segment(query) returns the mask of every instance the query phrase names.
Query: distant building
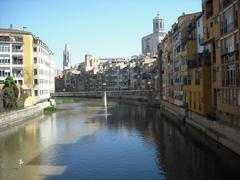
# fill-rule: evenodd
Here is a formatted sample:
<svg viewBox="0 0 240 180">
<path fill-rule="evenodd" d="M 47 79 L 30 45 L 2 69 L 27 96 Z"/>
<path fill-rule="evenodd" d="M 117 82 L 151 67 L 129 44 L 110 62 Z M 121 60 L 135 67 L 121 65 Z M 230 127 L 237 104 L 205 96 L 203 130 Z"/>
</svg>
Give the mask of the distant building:
<svg viewBox="0 0 240 180">
<path fill-rule="evenodd" d="M 17 84 L 21 85 L 28 97 L 25 101 L 24 106 L 29 106 L 45 100 L 50 98 L 50 93 L 54 92 L 54 66 L 53 53 L 44 42 L 35 36 L 31 33 L 24 30 L 20 30 L 14 29 L 11 27 L 8 29 L 0 29 L 0 84 L 3 84 L 6 77 L 10 76 L 14 79 Z"/>
<path fill-rule="evenodd" d="M 63 70 L 70 69 L 71 67 L 71 55 L 68 44 L 65 44 L 65 48 L 63 52 Z"/>
<path fill-rule="evenodd" d="M 100 62 L 99 59 L 93 58 L 93 56 L 89 54 L 86 54 L 85 57 L 85 71 L 92 71 L 93 69 L 95 75 L 99 70 L 99 69 L 98 67 Z"/>
<path fill-rule="evenodd" d="M 55 69 L 55 78 L 57 76 L 61 76 L 63 73 L 63 71 L 58 69 Z"/>
<path fill-rule="evenodd" d="M 155 55 L 157 54 L 157 47 L 160 42 L 161 42 L 165 35 L 164 30 L 164 20 L 161 18 L 160 17 L 158 13 L 157 15 L 153 20 L 153 33 L 146 36 L 142 38 L 142 54 L 152 53 L 150 54 Z"/>
</svg>

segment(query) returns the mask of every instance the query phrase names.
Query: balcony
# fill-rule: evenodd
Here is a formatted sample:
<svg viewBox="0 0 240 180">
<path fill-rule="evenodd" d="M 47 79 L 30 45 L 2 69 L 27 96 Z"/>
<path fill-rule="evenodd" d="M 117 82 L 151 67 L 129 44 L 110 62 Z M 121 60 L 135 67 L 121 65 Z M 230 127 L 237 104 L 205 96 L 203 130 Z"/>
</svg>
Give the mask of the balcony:
<svg viewBox="0 0 240 180">
<path fill-rule="evenodd" d="M 222 54 L 222 63 L 228 63 L 234 61 L 239 60 L 239 53 L 238 49 L 233 50 L 235 51 L 229 52 Z"/>
<path fill-rule="evenodd" d="M 0 42 L 3 43 L 9 43 L 10 41 L 10 37 L 8 36 L 0 36 Z"/>
<path fill-rule="evenodd" d="M 211 65 L 211 53 L 209 52 L 202 52 L 204 53 L 200 53 L 196 55 L 195 54 L 195 58 L 191 60 L 189 60 L 187 61 L 188 69 L 196 68 L 204 66 L 208 66 Z"/>
<path fill-rule="evenodd" d="M 23 65 L 23 58 L 15 57 L 13 57 L 13 59 L 12 64 L 17 65 Z"/>
<path fill-rule="evenodd" d="M 12 52 L 23 52 L 22 46 L 17 45 L 13 45 L 12 48 Z"/>
<path fill-rule="evenodd" d="M 14 78 L 23 78 L 23 70 L 21 69 L 13 69 L 12 73 Z"/>
</svg>

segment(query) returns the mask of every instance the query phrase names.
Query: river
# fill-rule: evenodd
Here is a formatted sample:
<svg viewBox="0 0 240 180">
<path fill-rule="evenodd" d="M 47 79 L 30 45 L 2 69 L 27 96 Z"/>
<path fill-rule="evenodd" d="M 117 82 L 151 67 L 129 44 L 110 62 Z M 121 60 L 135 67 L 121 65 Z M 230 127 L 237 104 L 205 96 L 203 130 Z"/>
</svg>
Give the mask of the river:
<svg viewBox="0 0 240 180">
<path fill-rule="evenodd" d="M 146 105 L 139 103 L 132 104 L 120 102 L 109 102 L 107 109 L 104 109 L 102 100 L 98 99 L 78 99 L 74 103 L 61 105 L 57 105 L 57 112 L 50 115 L 42 115 L 16 126 L 5 129 L 0 131 L 0 180 L 37 179 L 57 179 L 108 180 L 128 180 L 181 179 L 185 180 L 196 179 L 235 179 L 240 177 L 240 157 L 200 133 L 196 130 L 168 118 L 162 115 L 159 109 L 147 107 Z"/>
</svg>

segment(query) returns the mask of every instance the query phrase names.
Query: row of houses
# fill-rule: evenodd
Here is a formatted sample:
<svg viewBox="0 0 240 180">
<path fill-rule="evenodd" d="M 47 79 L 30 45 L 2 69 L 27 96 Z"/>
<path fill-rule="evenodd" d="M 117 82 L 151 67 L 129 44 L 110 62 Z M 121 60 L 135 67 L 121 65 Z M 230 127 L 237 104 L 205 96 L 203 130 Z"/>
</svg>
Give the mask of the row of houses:
<svg viewBox="0 0 240 180">
<path fill-rule="evenodd" d="M 76 65 L 73 68 L 65 70 L 55 78 L 56 86 L 56 91 L 91 91 L 114 90 L 125 90 L 129 89 L 140 90 L 152 89 L 157 88 L 157 84 L 159 80 L 157 65 L 157 57 L 148 54 L 146 55 L 132 56 L 132 59 L 114 58 L 102 58 L 98 59 L 94 58 L 90 55 L 85 55 L 85 62 Z"/>
<path fill-rule="evenodd" d="M 223 119 L 235 124 L 239 124 L 240 114 L 240 58 L 239 54 L 240 20 L 240 1 L 236 0 L 202 0 L 202 12 L 187 14 L 183 14 L 178 18 L 177 22 L 173 24 L 171 29 L 167 34 L 159 46 L 159 50 L 161 54 L 162 68 L 162 87 L 163 99 L 168 102 L 188 109 L 199 114 L 213 118 Z"/>
</svg>

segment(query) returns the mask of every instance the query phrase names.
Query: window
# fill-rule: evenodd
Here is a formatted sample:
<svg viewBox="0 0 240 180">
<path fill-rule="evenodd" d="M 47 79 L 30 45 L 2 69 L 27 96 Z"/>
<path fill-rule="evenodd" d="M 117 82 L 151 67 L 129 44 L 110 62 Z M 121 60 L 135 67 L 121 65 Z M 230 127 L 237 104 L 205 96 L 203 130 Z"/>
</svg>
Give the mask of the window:
<svg viewBox="0 0 240 180">
<path fill-rule="evenodd" d="M 192 72 L 189 72 L 188 75 L 188 85 L 191 85 L 192 76 Z"/>
<path fill-rule="evenodd" d="M 228 89 L 226 89 L 227 93 L 227 104 L 230 104 L 230 90 Z"/>
<path fill-rule="evenodd" d="M 233 101 L 233 96 L 232 89 L 229 89 L 229 104 L 234 104 L 232 103 Z"/>
<path fill-rule="evenodd" d="M 231 36 L 227 38 L 225 44 L 226 42 L 225 47 L 226 45 L 225 51 L 226 49 L 226 53 L 230 53 L 234 51 L 234 36 Z"/>
<path fill-rule="evenodd" d="M 10 48 L 9 44 L 1 44 L 0 47 L 0 52 L 10 52 Z"/>
<path fill-rule="evenodd" d="M 219 23 L 220 21 L 220 16 L 219 15 L 215 17 L 215 23 Z"/>
<path fill-rule="evenodd" d="M 10 57 L 8 56 L 0 56 L 0 64 L 10 64 Z"/>
<path fill-rule="evenodd" d="M 196 92 L 193 93 L 194 97 L 194 109 L 196 109 Z"/>
<path fill-rule="evenodd" d="M 189 104 L 191 109 L 192 105 L 192 101 L 191 103 L 192 99 L 192 94 L 190 90 L 189 95 Z"/>
<path fill-rule="evenodd" d="M 34 63 L 37 63 L 37 57 L 34 57 Z"/>
<path fill-rule="evenodd" d="M 34 92 L 35 96 L 38 96 L 38 90 L 35 90 Z"/>
<path fill-rule="evenodd" d="M 234 85 L 236 80 L 236 73 L 235 64 L 230 64 L 232 65 L 228 65 L 227 68 L 226 84 L 227 85 Z"/>
<path fill-rule="evenodd" d="M 198 99 L 199 103 L 199 111 L 203 110 L 201 108 L 201 96 L 200 92 L 198 92 L 198 96 L 199 100 Z"/>
<path fill-rule="evenodd" d="M 222 103 L 225 104 L 226 102 L 226 92 L 223 88 L 222 90 Z"/>
<path fill-rule="evenodd" d="M 216 69 L 214 67 L 213 72 L 213 82 L 216 82 Z"/>
<path fill-rule="evenodd" d="M 238 99 L 237 97 L 238 101 L 238 106 L 240 106 L 240 88 L 238 91 Z"/>
<path fill-rule="evenodd" d="M 18 80 L 18 84 L 23 85 L 23 81 L 22 80 Z"/>
<path fill-rule="evenodd" d="M 195 73 L 195 85 L 200 85 L 200 80 L 201 76 L 200 78 L 201 75 L 199 70 L 196 70 Z"/>
<path fill-rule="evenodd" d="M 38 84 L 38 80 L 36 79 L 34 79 L 34 84 L 38 85 L 36 84 Z"/>
<path fill-rule="evenodd" d="M 34 69 L 34 75 L 35 75 L 39 74 L 37 73 L 37 69 Z"/>
<path fill-rule="evenodd" d="M 237 105 L 237 90 L 233 89 L 233 105 Z"/>
<path fill-rule="evenodd" d="M 37 48 L 35 47 L 33 47 L 33 51 L 36 52 L 37 52 Z"/>
<path fill-rule="evenodd" d="M 216 45 L 217 43 L 216 48 L 220 48 L 221 47 L 220 44 L 220 40 L 217 40 L 216 43 Z"/>
</svg>

